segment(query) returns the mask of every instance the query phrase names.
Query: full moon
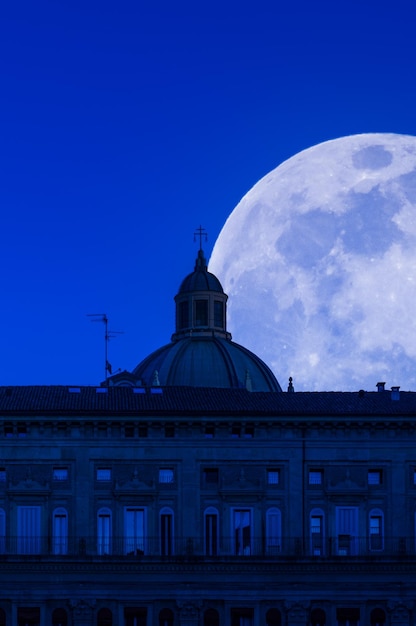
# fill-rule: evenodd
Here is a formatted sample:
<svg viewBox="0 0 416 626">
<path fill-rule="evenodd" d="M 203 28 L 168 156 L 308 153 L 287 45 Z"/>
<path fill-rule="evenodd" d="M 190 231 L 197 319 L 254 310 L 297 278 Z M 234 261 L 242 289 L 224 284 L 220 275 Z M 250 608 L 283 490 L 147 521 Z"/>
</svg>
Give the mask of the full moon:
<svg viewBox="0 0 416 626">
<path fill-rule="evenodd" d="M 228 325 L 234 340 L 255 352 L 272 368 L 284 389 L 289 376 L 293 377 L 295 391 L 338 391 L 375 390 L 377 382 L 386 382 L 386 388 L 397 385 L 403 390 L 416 390 L 416 137 L 392 134 L 361 134 L 328 141 L 301 152 L 283 163 L 260 180 L 243 198 L 228 218 L 215 244 L 208 269 L 218 276 L 229 296 Z"/>
</svg>

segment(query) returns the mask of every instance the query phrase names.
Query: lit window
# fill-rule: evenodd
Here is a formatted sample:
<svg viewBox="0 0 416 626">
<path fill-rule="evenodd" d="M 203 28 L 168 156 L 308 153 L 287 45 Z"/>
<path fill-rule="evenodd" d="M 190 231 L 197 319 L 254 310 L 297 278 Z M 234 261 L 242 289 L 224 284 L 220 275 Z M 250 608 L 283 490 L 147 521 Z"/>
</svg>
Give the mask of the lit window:
<svg viewBox="0 0 416 626">
<path fill-rule="evenodd" d="M 279 469 L 270 469 L 268 470 L 267 471 L 267 483 L 270 485 L 275 485 L 279 484 L 280 474 L 280 473 Z"/>
<path fill-rule="evenodd" d="M 174 481 L 174 470 L 171 468 L 161 468 L 163 469 L 159 469 L 159 483 L 173 483 Z"/>
<path fill-rule="evenodd" d="M 98 468 L 97 470 L 96 477 L 98 481 L 110 481 L 112 476 L 111 468 Z"/>
<path fill-rule="evenodd" d="M 97 551 L 99 555 L 107 554 L 111 554 L 111 510 L 107 508 L 100 508 L 97 514 Z"/>
<path fill-rule="evenodd" d="M 312 485 L 321 485 L 323 482 L 323 470 L 310 470 L 309 473 L 309 484 Z"/>
<path fill-rule="evenodd" d="M 53 513 L 53 554 L 68 554 L 68 518 L 67 511 L 63 508 L 57 508 Z"/>
<path fill-rule="evenodd" d="M 380 470 L 369 470 L 368 473 L 368 484 L 371 485 L 381 485 L 382 483 L 382 471 Z"/>
<path fill-rule="evenodd" d="M 312 509 L 310 516 L 310 544 L 311 554 L 314 556 L 319 556 L 323 555 L 324 551 L 324 516 L 323 512 L 319 509 Z"/>
<path fill-rule="evenodd" d="M 64 481 L 68 480 L 68 468 L 64 467 L 57 467 L 53 468 L 53 480 L 58 481 Z"/>
</svg>

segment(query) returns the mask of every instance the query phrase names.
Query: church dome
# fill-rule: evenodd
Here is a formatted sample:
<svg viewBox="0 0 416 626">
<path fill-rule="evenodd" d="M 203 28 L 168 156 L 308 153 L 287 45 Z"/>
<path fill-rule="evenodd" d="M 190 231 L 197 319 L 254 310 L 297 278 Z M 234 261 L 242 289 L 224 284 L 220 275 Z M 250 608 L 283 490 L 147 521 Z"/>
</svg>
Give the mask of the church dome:
<svg viewBox="0 0 416 626">
<path fill-rule="evenodd" d="M 200 248 L 196 261 L 194 271 L 183 280 L 175 297 L 176 309 L 176 328 L 170 343 L 158 349 L 143 360 L 132 372 L 132 378 L 142 385 L 179 386 L 230 388 L 246 388 L 253 391 L 281 391 L 281 387 L 269 367 L 258 357 L 247 349 L 231 340 L 231 336 L 226 327 L 226 305 L 228 297 L 225 293 L 218 278 L 209 272 L 203 252 Z"/>
</svg>

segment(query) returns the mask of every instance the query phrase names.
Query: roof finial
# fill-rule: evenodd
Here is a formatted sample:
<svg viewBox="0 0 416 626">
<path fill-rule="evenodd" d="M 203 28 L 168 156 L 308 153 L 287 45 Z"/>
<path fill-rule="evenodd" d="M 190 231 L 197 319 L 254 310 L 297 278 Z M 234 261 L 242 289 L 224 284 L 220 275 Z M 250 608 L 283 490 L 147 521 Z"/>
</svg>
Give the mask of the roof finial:
<svg viewBox="0 0 416 626">
<path fill-rule="evenodd" d="M 207 233 L 205 229 L 200 225 L 196 230 L 194 233 L 194 242 L 196 241 L 196 237 L 199 237 L 199 250 L 202 250 L 202 238 L 205 237 L 205 241 L 207 241 Z"/>
</svg>

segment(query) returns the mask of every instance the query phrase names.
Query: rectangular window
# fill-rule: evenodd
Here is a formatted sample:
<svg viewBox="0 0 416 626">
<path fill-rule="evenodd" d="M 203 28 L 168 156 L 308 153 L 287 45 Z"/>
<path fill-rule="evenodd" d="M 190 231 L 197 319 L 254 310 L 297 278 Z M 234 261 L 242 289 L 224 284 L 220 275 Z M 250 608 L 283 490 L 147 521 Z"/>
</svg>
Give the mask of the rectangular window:
<svg viewBox="0 0 416 626">
<path fill-rule="evenodd" d="M 173 515 L 170 513 L 165 513 L 160 516 L 161 533 L 160 540 L 161 555 L 168 556 L 173 554 Z"/>
<path fill-rule="evenodd" d="M 65 509 L 60 508 L 55 510 L 53 514 L 53 554 L 57 555 L 68 554 L 68 519 L 67 514 Z"/>
<path fill-rule="evenodd" d="M 145 553 L 145 509 L 133 507 L 126 507 L 125 512 L 125 553 L 129 555 L 139 555 Z"/>
<path fill-rule="evenodd" d="M 232 426 L 231 437 L 236 439 L 241 437 L 241 428 L 238 426 L 234 426 L 233 428 Z"/>
<path fill-rule="evenodd" d="M 222 301 L 219 301 L 215 300 L 214 303 L 214 326 L 222 328 L 224 325 L 224 306 Z"/>
<path fill-rule="evenodd" d="M 381 515 L 374 514 L 370 516 L 370 524 L 369 528 L 370 536 L 370 550 L 383 550 L 383 519 Z"/>
<path fill-rule="evenodd" d="M 208 300 L 195 300 L 195 326 L 208 326 Z"/>
<path fill-rule="evenodd" d="M 382 483 L 382 470 L 369 470 L 368 473 L 368 485 L 381 485 Z"/>
<path fill-rule="evenodd" d="M 251 520 L 251 510 L 247 509 L 234 509 L 233 514 L 234 540 L 234 546 L 235 554 L 247 556 L 251 554 L 251 539 L 252 535 Z"/>
<path fill-rule="evenodd" d="M 162 468 L 160 469 L 159 470 L 159 483 L 173 483 L 174 481 L 174 470 L 171 468 Z"/>
<path fill-rule="evenodd" d="M 56 481 L 67 481 L 68 479 L 68 468 L 66 467 L 54 467 L 53 470 L 53 480 Z"/>
<path fill-rule="evenodd" d="M 311 525 L 310 529 L 311 533 L 311 553 L 315 556 L 319 556 L 323 554 L 323 519 L 321 515 L 311 515 Z"/>
<path fill-rule="evenodd" d="M 215 434 L 215 427 L 208 426 L 206 427 L 204 432 L 205 438 L 214 438 Z"/>
<path fill-rule="evenodd" d="M 139 426 L 138 433 L 140 438 L 146 438 L 148 435 L 148 430 L 147 426 Z"/>
<path fill-rule="evenodd" d="M 3 467 L 1 467 L 0 470 L 0 482 L 6 482 L 6 469 Z"/>
<path fill-rule="evenodd" d="M 359 626 L 360 622 L 360 610 L 357 608 L 338 608 L 336 614 L 337 626 Z"/>
<path fill-rule="evenodd" d="M 17 550 L 18 554 L 40 554 L 41 550 L 41 506 L 17 506 Z"/>
<path fill-rule="evenodd" d="M 218 468 L 205 468 L 203 471 L 204 485 L 208 487 L 218 485 L 219 481 L 219 472 Z"/>
<path fill-rule="evenodd" d="M 112 477 L 112 473 L 111 468 L 97 468 L 96 477 L 98 482 L 99 481 L 110 481 Z"/>
<path fill-rule="evenodd" d="M 97 518 L 97 550 L 99 555 L 111 554 L 111 512 L 106 510 L 99 510 Z"/>
<path fill-rule="evenodd" d="M 267 481 L 268 485 L 278 485 L 280 481 L 280 473 L 279 469 L 268 469 L 267 472 Z"/>
<path fill-rule="evenodd" d="M 314 470 L 309 470 L 309 484 L 312 485 L 322 485 L 323 483 L 323 470 L 319 469 L 312 469 Z"/>
<path fill-rule="evenodd" d="M 18 624 L 17 626 L 40 626 L 40 608 L 36 607 L 18 607 L 17 612 L 17 616 Z"/>
<path fill-rule="evenodd" d="M 124 610 L 124 626 L 146 626 L 147 612 L 147 608 L 142 608 L 126 607 Z"/>
<path fill-rule="evenodd" d="M 253 626 L 254 609 L 250 608 L 239 608 L 231 609 L 231 626 Z"/>
<path fill-rule="evenodd" d="M 174 438 L 175 436 L 175 430 L 174 426 L 165 426 L 165 433 L 164 433 L 166 438 Z"/>
<path fill-rule="evenodd" d="M 215 513 L 209 513 L 205 515 L 205 554 L 208 556 L 216 556 L 218 553 L 218 515 Z"/>
<path fill-rule="evenodd" d="M 133 438 L 134 436 L 134 426 L 125 426 L 124 433 L 126 438 Z"/>
<path fill-rule="evenodd" d="M 253 438 L 254 436 L 254 427 L 252 426 L 246 426 L 244 432 L 244 437 L 247 438 Z"/>
<path fill-rule="evenodd" d="M 336 509 L 336 530 L 338 546 L 337 549 L 337 554 L 342 556 L 357 555 L 358 553 L 358 507 L 342 506 L 338 506 Z"/>
</svg>

